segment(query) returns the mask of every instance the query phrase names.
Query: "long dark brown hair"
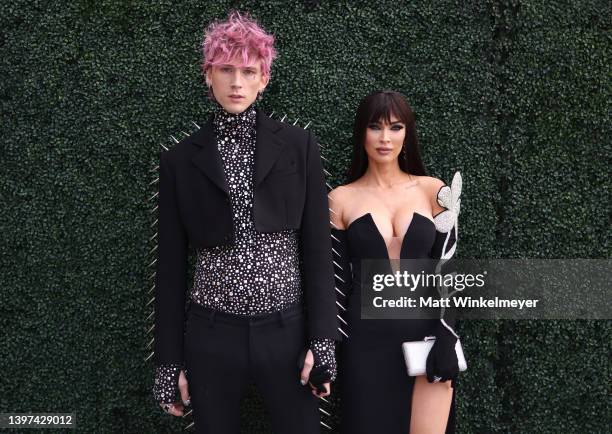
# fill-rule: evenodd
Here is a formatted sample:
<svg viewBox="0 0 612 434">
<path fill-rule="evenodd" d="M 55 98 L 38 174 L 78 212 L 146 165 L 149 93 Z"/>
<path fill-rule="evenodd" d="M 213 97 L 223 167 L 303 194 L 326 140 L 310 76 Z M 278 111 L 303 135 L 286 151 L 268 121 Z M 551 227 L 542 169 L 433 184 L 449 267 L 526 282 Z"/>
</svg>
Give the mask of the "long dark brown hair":
<svg viewBox="0 0 612 434">
<path fill-rule="evenodd" d="M 406 132 L 402 151 L 398 158 L 400 170 L 413 175 L 427 175 L 421 159 L 417 137 L 414 113 L 407 101 L 400 93 L 393 91 L 377 91 L 365 97 L 358 106 L 355 118 L 353 134 L 353 149 L 352 160 L 348 175 L 348 182 L 353 182 L 363 176 L 368 166 L 368 159 L 365 149 L 365 143 L 366 129 L 371 123 L 384 121 L 389 124 L 393 115 L 401 122 L 405 124 Z"/>
</svg>

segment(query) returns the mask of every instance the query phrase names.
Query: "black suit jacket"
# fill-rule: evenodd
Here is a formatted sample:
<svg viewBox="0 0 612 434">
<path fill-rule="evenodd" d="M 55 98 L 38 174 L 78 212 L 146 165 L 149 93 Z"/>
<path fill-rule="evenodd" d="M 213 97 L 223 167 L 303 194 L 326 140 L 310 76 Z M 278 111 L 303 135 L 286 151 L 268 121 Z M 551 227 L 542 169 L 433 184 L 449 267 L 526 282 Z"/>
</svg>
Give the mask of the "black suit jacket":
<svg viewBox="0 0 612 434">
<path fill-rule="evenodd" d="M 184 310 L 187 287 L 186 280 L 188 247 L 198 248 L 232 244 L 234 235 L 229 195 L 221 158 L 218 151 L 211 117 L 200 129 L 160 155 L 160 166 L 158 208 L 158 244 L 155 283 L 155 364 L 183 363 L 183 332 Z M 309 131 L 276 121 L 257 110 L 253 210 L 255 229 L 261 232 L 274 232 L 298 228 L 300 236 L 300 248 L 308 334 L 310 338 L 327 338 L 338 339 L 327 193 L 317 142 Z"/>
</svg>

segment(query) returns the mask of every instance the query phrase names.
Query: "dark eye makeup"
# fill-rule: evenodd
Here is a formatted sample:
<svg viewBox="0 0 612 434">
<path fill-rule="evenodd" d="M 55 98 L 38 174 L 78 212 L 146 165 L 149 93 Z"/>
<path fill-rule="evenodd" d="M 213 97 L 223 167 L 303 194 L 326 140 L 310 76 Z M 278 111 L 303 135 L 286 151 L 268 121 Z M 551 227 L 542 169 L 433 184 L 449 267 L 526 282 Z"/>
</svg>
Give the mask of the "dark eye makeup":
<svg viewBox="0 0 612 434">
<path fill-rule="evenodd" d="M 391 126 L 391 130 L 396 131 L 402 130 L 404 127 L 405 126 L 401 123 L 395 123 Z M 380 129 L 381 127 L 379 123 L 371 123 L 370 125 L 369 123 L 367 128 L 372 129 Z"/>
</svg>

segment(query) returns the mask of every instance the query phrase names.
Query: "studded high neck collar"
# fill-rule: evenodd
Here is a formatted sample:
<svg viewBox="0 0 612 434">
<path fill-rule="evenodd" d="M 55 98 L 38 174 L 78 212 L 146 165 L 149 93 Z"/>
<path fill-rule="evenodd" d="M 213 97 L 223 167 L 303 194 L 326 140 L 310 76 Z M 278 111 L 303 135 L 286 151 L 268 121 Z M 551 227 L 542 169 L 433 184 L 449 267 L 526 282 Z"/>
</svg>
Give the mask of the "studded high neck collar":
<svg viewBox="0 0 612 434">
<path fill-rule="evenodd" d="M 226 111 L 221 105 L 217 104 L 214 113 L 213 125 L 217 133 L 231 133 L 240 131 L 245 132 L 252 128 L 254 129 L 256 124 L 256 111 L 254 105 L 252 104 L 242 112 L 236 114 Z"/>
</svg>

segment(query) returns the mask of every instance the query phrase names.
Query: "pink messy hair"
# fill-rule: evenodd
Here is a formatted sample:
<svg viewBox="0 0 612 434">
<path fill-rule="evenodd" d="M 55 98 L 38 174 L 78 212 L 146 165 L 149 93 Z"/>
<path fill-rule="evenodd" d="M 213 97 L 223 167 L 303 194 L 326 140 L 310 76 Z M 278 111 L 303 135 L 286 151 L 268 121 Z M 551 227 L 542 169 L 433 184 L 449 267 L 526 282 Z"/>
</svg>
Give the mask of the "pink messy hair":
<svg viewBox="0 0 612 434">
<path fill-rule="evenodd" d="M 241 14 L 237 11 L 231 11 L 226 21 L 212 23 L 207 27 L 202 47 L 204 58 L 202 65 L 202 71 L 204 75 L 209 67 L 220 64 L 229 63 L 236 57 L 241 58 L 244 66 L 257 60 L 261 61 L 262 75 L 270 76 L 272 61 L 278 56 L 274 47 L 274 36 L 265 32 L 259 24 L 247 14 Z"/>
</svg>

